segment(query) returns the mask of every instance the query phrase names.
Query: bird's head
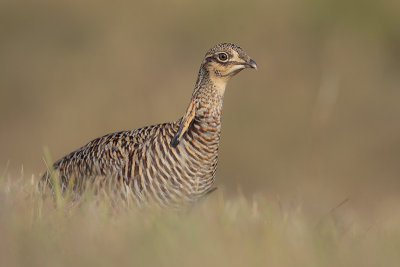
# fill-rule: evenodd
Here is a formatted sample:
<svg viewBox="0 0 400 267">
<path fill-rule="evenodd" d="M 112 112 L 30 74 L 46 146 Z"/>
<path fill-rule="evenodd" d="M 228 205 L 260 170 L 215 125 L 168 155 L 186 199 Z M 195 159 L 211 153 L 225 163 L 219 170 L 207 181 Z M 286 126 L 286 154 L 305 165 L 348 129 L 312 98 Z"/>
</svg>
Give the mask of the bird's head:
<svg viewBox="0 0 400 267">
<path fill-rule="evenodd" d="M 224 94 L 227 81 L 242 70 L 248 68 L 257 69 L 257 65 L 255 61 L 251 59 L 243 49 L 236 45 L 231 43 L 221 43 L 211 48 L 207 53 L 201 65 L 198 77 L 192 97 L 191 101 L 187 109 L 185 114 L 179 123 L 179 129 L 171 141 L 171 146 L 176 147 L 188 131 L 196 117 L 207 116 L 212 116 L 214 120 L 221 115 L 222 103 L 222 98 Z"/>
<path fill-rule="evenodd" d="M 240 47 L 234 44 L 230 43 L 222 43 L 213 47 L 207 52 L 204 60 L 202 64 L 203 68 L 208 71 L 211 80 L 215 82 L 226 82 L 232 77 L 244 69 L 247 68 L 257 69 L 257 65 L 255 61 L 250 58 L 244 50 Z"/>
</svg>

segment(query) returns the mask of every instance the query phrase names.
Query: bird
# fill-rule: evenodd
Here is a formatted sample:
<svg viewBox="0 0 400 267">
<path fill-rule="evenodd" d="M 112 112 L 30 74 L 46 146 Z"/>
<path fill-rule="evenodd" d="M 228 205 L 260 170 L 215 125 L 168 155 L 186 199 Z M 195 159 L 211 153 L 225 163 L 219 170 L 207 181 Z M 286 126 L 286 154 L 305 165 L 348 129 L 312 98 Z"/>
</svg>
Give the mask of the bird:
<svg viewBox="0 0 400 267">
<path fill-rule="evenodd" d="M 45 173 L 42 178 L 49 185 L 53 171 L 58 177 L 60 185 L 63 190 L 67 189 L 72 180 L 74 184 L 81 184 L 99 177 L 110 184 L 122 184 L 129 189 L 138 206 L 142 206 L 148 203 L 154 203 L 162 207 L 166 207 L 182 203 L 194 203 L 215 189 L 213 186 L 215 181 L 218 159 L 218 154 L 221 132 L 221 122 L 223 99 L 227 83 L 234 76 L 244 69 L 248 68 L 257 70 L 257 65 L 240 46 L 232 43 L 219 43 L 208 50 L 201 64 L 190 101 L 183 116 L 175 121 L 148 126 L 132 130 L 121 131 L 108 134 L 93 140 L 55 162 Z"/>
</svg>

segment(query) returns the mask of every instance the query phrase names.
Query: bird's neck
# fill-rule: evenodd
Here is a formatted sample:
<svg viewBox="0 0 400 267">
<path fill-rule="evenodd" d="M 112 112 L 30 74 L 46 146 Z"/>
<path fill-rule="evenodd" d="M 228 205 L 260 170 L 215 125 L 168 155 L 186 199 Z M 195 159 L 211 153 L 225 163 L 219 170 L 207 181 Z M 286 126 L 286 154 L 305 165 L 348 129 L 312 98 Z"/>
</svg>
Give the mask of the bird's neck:
<svg viewBox="0 0 400 267">
<path fill-rule="evenodd" d="M 207 123 L 215 124 L 216 123 L 219 125 L 222 113 L 223 98 L 227 82 L 228 79 L 217 77 L 213 73 L 209 73 L 206 69 L 201 68 L 199 73 L 199 77 L 196 83 L 195 89 L 192 96 L 192 101 L 194 101 L 196 108 L 196 117 L 198 120 L 202 120 Z"/>
</svg>

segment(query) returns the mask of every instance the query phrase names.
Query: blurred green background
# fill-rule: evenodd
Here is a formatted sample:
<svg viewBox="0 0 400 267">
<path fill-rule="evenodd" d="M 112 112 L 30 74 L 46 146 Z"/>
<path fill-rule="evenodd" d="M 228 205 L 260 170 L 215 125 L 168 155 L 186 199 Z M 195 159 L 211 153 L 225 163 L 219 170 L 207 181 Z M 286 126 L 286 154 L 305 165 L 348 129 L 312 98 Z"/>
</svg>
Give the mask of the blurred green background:
<svg viewBox="0 0 400 267">
<path fill-rule="evenodd" d="M 311 210 L 350 198 L 353 204 L 368 209 L 374 204 L 400 193 L 400 1 L 295 0 L 273 1 L 132 1 L 18 1 L 2 0 L 0 6 L 0 168 L 18 174 L 23 167 L 25 174 L 38 176 L 44 169 L 43 148 L 48 146 L 54 159 L 61 157 L 96 137 L 111 132 L 177 119 L 183 114 L 190 98 L 200 63 L 207 50 L 218 42 L 233 42 L 241 45 L 258 64 L 259 72 L 244 71 L 230 82 L 225 95 L 220 160 L 216 185 L 232 195 L 240 191 L 247 195 L 261 194 L 304 201 Z"/>
</svg>

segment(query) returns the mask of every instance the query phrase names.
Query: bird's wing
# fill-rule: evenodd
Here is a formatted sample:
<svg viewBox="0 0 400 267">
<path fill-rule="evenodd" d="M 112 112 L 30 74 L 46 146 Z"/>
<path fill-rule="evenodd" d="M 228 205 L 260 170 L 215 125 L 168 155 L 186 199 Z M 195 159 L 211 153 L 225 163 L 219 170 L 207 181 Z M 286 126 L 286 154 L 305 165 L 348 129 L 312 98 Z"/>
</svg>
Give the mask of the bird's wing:
<svg viewBox="0 0 400 267">
<path fill-rule="evenodd" d="M 123 177 L 125 173 L 125 168 L 128 163 L 129 154 L 133 151 L 140 148 L 146 139 L 142 133 L 142 132 L 147 130 L 143 128 L 131 131 L 124 131 L 108 134 L 102 137 L 96 138 L 85 145 L 62 158 L 54 163 L 54 168 L 58 173 L 62 181 L 68 180 L 70 176 L 88 177 L 99 176 L 114 176 Z"/>
</svg>

